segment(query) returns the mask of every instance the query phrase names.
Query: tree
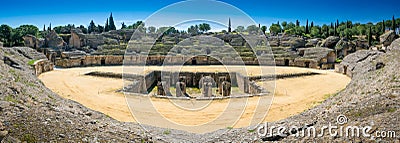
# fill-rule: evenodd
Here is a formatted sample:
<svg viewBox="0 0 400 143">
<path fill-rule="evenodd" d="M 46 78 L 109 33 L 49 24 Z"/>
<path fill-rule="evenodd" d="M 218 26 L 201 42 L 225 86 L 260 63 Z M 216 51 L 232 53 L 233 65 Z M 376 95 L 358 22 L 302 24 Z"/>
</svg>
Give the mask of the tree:
<svg viewBox="0 0 400 143">
<path fill-rule="evenodd" d="M 110 30 L 109 21 L 107 17 L 107 20 L 105 24 L 104 31 L 105 32 L 111 31 Z"/>
<path fill-rule="evenodd" d="M 98 33 L 102 33 L 105 29 L 103 26 L 99 25 L 97 27 L 97 31 Z"/>
<path fill-rule="evenodd" d="M 25 43 L 23 43 L 23 39 L 22 37 L 27 35 L 29 34 L 34 36 L 38 36 L 39 34 L 39 30 L 36 26 L 32 25 L 22 25 L 13 30 L 12 31 L 11 37 L 12 37 L 11 41 L 12 46 L 21 46 Z"/>
<path fill-rule="evenodd" d="M 136 29 L 140 26 L 144 27 L 144 22 L 142 21 L 137 21 L 137 22 L 127 27 L 127 29 Z"/>
<path fill-rule="evenodd" d="M 281 32 L 281 26 L 277 24 L 272 24 L 269 29 L 270 33 L 274 35 L 279 34 L 277 33 Z"/>
<path fill-rule="evenodd" d="M 12 31 L 13 29 L 9 26 L 4 24 L 0 26 L 0 41 L 2 41 L 4 45 L 4 46 L 9 47 L 13 46 L 12 45 Z"/>
<path fill-rule="evenodd" d="M 382 23 L 382 27 L 380 28 L 382 28 L 381 32 L 384 33 L 385 33 L 386 26 L 385 25 L 385 21 L 383 19 Z"/>
<path fill-rule="evenodd" d="M 212 30 L 211 29 L 210 25 L 206 23 L 201 23 L 203 24 L 199 24 L 199 30 L 203 32 L 207 32 L 208 30 Z"/>
<path fill-rule="evenodd" d="M 365 25 L 359 25 L 358 27 L 357 25 L 358 34 L 361 35 L 366 35 L 367 29 Z"/>
<path fill-rule="evenodd" d="M 116 30 L 116 28 L 113 17 L 112 12 L 109 18 L 109 30 Z"/>
<path fill-rule="evenodd" d="M 368 33 L 368 45 L 371 46 L 372 46 L 372 26 L 370 26 Z"/>
<path fill-rule="evenodd" d="M 88 27 L 88 32 L 89 34 L 93 32 L 97 32 L 98 31 L 96 26 L 93 20 L 92 19 Z"/>
<path fill-rule="evenodd" d="M 82 25 L 81 25 L 78 27 L 83 33 L 88 34 L 88 29 L 86 28 Z"/>
<path fill-rule="evenodd" d="M 311 21 L 310 29 L 312 29 L 314 27 L 314 23 L 312 22 Z"/>
<path fill-rule="evenodd" d="M 244 26 L 238 26 L 235 31 L 238 32 L 244 32 L 245 30 Z"/>
<path fill-rule="evenodd" d="M 313 37 L 317 38 L 321 37 L 320 30 L 318 27 L 311 27 L 311 31 L 310 35 Z"/>
<path fill-rule="evenodd" d="M 296 26 L 300 26 L 300 23 L 297 19 L 296 22 Z"/>
<path fill-rule="evenodd" d="M 307 19 L 305 27 L 305 34 L 309 34 L 309 28 L 308 23 L 308 19 Z"/>
<path fill-rule="evenodd" d="M 121 24 L 121 29 L 126 29 L 127 27 L 124 22 Z"/>
<path fill-rule="evenodd" d="M 396 21 L 394 17 L 394 16 L 393 14 L 392 21 L 392 29 L 395 33 L 396 31 Z"/>
<path fill-rule="evenodd" d="M 151 33 L 155 33 L 156 31 L 156 27 L 152 26 L 148 27 L 148 32 Z"/>
<path fill-rule="evenodd" d="M 170 35 L 171 34 L 178 33 L 180 32 L 173 27 L 159 27 L 157 30 L 157 34 Z"/>
<path fill-rule="evenodd" d="M 261 30 L 263 33 L 264 35 L 267 29 L 267 26 L 263 26 L 262 25 Z M 282 24 L 283 24 L 283 23 L 282 22 Z"/>
<path fill-rule="evenodd" d="M 285 21 L 283 21 L 281 25 L 284 30 L 285 28 L 286 26 L 287 28 L 288 23 Z"/>
<path fill-rule="evenodd" d="M 257 33 L 259 29 L 256 25 L 251 25 L 247 27 L 246 30 L 249 34 L 257 34 Z"/>
<path fill-rule="evenodd" d="M 187 31 L 189 31 L 187 32 L 193 35 L 198 34 L 199 33 L 199 29 L 198 25 L 193 25 L 189 27 Z"/>
</svg>

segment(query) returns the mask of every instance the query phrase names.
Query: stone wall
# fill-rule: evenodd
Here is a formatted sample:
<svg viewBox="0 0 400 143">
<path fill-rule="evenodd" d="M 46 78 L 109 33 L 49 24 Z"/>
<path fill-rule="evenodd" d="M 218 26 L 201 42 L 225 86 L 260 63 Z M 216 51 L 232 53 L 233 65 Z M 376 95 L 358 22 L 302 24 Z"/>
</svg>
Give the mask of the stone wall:
<svg viewBox="0 0 400 143">
<path fill-rule="evenodd" d="M 35 73 L 37 76 L 45 72 L 52 71 L 54 66 L 52 62 L 51 61 L 42 59 L 42 60 L 35 61 L 33 65 L 34 69 L 35 69 Z"/>
<path fill-rule="evenodd" d="M 55 65 L 59 67 L 66 68 L 76 67 L 95 66 L 117 65 L 122 65 L 124 60 L 124 58 L 123 56 L 103 55 L 89 55 L 85 56 L 79 56 L 67 58 L 57 58 L 55 61 Z"/>
</svg>

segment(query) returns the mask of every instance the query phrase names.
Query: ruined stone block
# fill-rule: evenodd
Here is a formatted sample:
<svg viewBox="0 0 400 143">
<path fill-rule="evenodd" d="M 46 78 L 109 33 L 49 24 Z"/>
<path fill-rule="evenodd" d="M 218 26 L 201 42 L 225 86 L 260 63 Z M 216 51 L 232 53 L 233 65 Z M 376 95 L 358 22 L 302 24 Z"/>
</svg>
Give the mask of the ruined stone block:
<svg viewBox="0 0 400 143">
<path fill-rule="evenodd" d="M 176 85 L 176 97 L 182 97 L 187 96 L 186 91 L 186 84 L 183 82 L 177 82 Z"/>
<path fill-rule="evenodd" d="M 227 81 L 223 81 L 225 82 L 222 82 L 222 96 L 230 96 L 231 94 L 231 83 Z"/>
</svg>

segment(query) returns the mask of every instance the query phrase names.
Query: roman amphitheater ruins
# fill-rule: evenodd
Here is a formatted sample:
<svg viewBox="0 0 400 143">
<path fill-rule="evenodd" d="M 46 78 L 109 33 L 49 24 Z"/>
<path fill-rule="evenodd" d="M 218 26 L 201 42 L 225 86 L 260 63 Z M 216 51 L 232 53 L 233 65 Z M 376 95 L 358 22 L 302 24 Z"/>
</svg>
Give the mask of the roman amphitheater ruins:
<svg viewBox="0 0 400 143">
<path fill-rule="evenodd" d="M 204 35 L 168 35 L 162 36 L 149 33 L 145 35 L 158 39 L 153 43 L 143 46 L 152 46 L 149 51 L 143 50 L 140 44 L 129 39 L 134 35 L 134 30 L 119 30 L 98 34 L 83 34 L 79 29 L 72 29 L 71 34 L 58 36 L 53 30 L 45 39 L 38 39 L 30 35 L 24 37 L 26 45 L 44 53 L 48 60 L 41 60 L 33 63 L 36 73 L 46 86 L 62 97 L 76 101 L 90 108 L 101 112 L 121 121 L 134 122 L 168 128 L 174 128 L 194 132 L 204 133 L 210 128 L 245 127 L 250 125 L 253 120 L 268 121 L 274 121 L 292 116 L 312 107 L 341 90 L 350 82 L 350 78 L 345 75 L 334 72 L 336 55 L 351 52 L 351 48 L 344 48 L 339 52 L 332 49 L 338 41 L 327 39 L 308 39 L 283 35 L 267 37 L 268 41 L 254 41 L 262 46 L 251 46 L 243 35 L 236 33 L 215 33 Z M 262 98 L 266 105 L 261 108 L 269 112 L 267 116 L 262 115 L 256 116 L 256 110 Z M 230 114 L 238 113 L 237 118 L 229 117 L 224 118 L 225 123 L 211 121 L 224 116 L 223 112 Z M 172 126 L 169 122 L 179 124 L 188 125 L 188 128 Z M 203 129 L 190 127 L 205 125 Z M 159 114 L 168 120 L 159 120 Z M 150 106 L 155 107 L 155 110 L 146 110 Z M 266 46 L 271 47 L 272 51 L 266 50 Z M 148 98 L 152 102 L 143 102 Z M 195 111 L 186 109 L 196 109 Z"/>
</svg>

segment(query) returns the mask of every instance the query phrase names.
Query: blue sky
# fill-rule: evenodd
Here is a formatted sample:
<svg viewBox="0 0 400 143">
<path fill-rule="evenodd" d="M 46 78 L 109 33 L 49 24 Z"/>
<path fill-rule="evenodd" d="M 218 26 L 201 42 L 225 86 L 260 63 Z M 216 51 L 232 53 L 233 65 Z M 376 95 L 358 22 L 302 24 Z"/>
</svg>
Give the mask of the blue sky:
<svg viewBox="0 0 400 143">
<path fill-rule="evenodd" d="M 2 6 L 0 10 L 0 24 L 7 24 L 13 27 L 16 27 L 22 24 L 33 24 L 41 28 L 44 24 L 48 25 L 51 22 L 53 26 L 64 25 L 70 23 L 77 25 L 83 25 L 87 26 L 92 19 L 98 24 L 104 25 L 106 19 L 112 11 L 117 27 L 123 22 L 130 24 L 138 20 L 144 20 L 155 12 L 164 7 L 180 1 L 176 0 L 166 0 L 162 1 L 158 0 L 137 1 L 127 0 L 118 1 L 102 0 L 91 1 L 73 0 L 43 0 L 39 1 L 13 0 L 1 0 Z M 355 0 L 351 1 L 347 0 L 336 0 L 332 1 L 322 0 L 276 0 L 272 1 L 240 0 L 226 1 L 228 0 L 221 0 L 239 9 L 250 16 L 255 22 L 264 25 L 269 25 L 273 22 L 280 21 L 290 21 L 295 22 L 297 18 L 303 25 L 307 19 L 317 24 L 328 24 L 338 19 L 341 21 L 350 20 L 363 23 L 368 22 L 378 22 L 384 19 L 391 19 L 392 15 L 400 18 L 399 0 L 379 0 L 371 1 L 367 0 L 363 1 Z M 242 17 L 236 15 L 234 12 L 230 13 L 229 10 L 221 9 L 215 5 L 207 5 L 208 0 L 205 4 L 199 3 L 194 6 L 192 11 L 188 11 L 181 7 L 176 7 L 164 15 L 159 17 L 158 21 L 154 21 L 155 26 L 160 26 L 166 23 L 166 19 L 177 19 L 172 21 L 176 22 L 180 17 L 191 18 L 220 18 L 226 25 L 227 17 L 231 17 L 233 26 L 248 24 L 242 21 Z M 187 26 L 191 24 L 180 24 L 181 27 Z"/>
</svg>

